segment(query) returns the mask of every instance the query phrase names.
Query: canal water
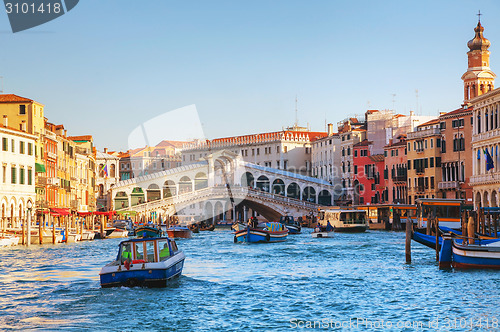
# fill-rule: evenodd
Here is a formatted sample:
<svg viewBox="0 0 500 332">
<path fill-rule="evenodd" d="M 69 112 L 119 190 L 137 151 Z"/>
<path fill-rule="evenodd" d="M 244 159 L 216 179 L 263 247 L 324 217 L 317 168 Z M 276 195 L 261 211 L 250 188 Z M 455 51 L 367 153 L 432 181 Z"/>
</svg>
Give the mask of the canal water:
<svg viewBox="0 0 500 332">
<path fill-rule="evenodd" d="M 165 289 L 115 288 L 101 290 L 98 275 L 101 267 L 115 257 L 119 240 L 100 240 L 63 245 L 49 245 L 0 249 L 0 330 L 30 329 L 55 330 L 59 329 L 133 331 L 139 330 L 186 331 L 217 331 L 240 330 L 285 331 L 297 328 L 324 330 L 342 327 L 354 330 L 477 330 L 481 328 L 499 329 L 500 309 L 500 273 L 493 271 L 440 271 L 436 265 L 434 251 L 413 242 L 413 264 L 404 264 L 404 233 L 370 231 L 363 234 L 337 234 L 331 239 L 313 239 L 307 228 L 303 234 L 290 236 L 287 242 L 270 244 L 234 244 L 231 231 L 200 232 L 191 239 L 178 240 L 178 245 L 187 255 L 182 276 Z"/>
</svg>

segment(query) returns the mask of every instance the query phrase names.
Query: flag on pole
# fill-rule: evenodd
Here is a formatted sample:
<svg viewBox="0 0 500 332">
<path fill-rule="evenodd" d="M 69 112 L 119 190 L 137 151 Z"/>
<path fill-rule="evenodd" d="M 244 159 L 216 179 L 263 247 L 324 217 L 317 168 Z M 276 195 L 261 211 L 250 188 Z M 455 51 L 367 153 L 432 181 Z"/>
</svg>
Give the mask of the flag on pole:
<svg viewBox="0 0 500 332">
<path fill-rule="evenodd" d="M 485 155 L 486 161 L 486 171 L 488 172 L 489 170 L 494 168 L 494 163 L 492 158 L 488 150 L 489 149 L 483 149 Z"/>
</svg>

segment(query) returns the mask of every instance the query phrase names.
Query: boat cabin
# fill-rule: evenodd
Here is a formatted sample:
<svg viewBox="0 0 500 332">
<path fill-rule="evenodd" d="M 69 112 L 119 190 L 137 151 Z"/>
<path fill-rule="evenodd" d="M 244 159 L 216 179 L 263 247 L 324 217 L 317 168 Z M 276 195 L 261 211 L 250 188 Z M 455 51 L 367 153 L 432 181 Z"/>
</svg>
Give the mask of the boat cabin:
<svg viewBox="0 0 500 332">
<path fill-rule="evenodd" d="M 116 261 L 120 262 L 120 264 L 125 264 L 126 261 L 133 264 L 136 263 L 151 263 L 164 261 L 174 255 L 178 250 L 177 246 L 174 240 L 167 238 L 146 238 L 142 239 L 133 239 L 121 242 L 118 255 Z"/>
<path fill-rule="evenodd" d="M 366 216 L 366 211 L 362 210 L 353 210 L 331 209 L 326 209 L 324 210 L 320 210 L 318 216 L 319 221 L 322 226 L 326 225 L 327 221 L 330 221 L 333 226 L 350 225 L 367 225 L 368 223 Z"/>
<path fill-rule="evenodd" d="M 417 209 L 418 228 L 427 228 L 427 221 L 429 216 L 438 218 L 440 226 L 443 226 L 455 229 L 461 229 L 461 214 L 464 202 L 464 199 L 445 199 L 431 198 L 429 199 L 423 198 L 416 199 Z"/>
</svg>

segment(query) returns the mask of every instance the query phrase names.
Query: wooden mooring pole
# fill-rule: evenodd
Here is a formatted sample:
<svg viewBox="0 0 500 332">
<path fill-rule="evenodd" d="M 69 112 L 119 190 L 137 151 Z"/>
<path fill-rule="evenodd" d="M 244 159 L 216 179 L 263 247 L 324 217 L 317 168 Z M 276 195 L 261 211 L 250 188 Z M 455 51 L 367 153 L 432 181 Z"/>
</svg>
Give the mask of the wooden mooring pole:
<svg viewBox="0 0 500 332">
<path fill-rule="evenodd" d="M 406 227 L 406 235 L 405 250 L 406 262 L 407 264 L 411 264 L 411 242 L 412 234 L 413 222 L 411 218 L 407 218 Z"/>
<path fill-rule="evenodd" d="M 440 249 L 439 244 L 439 219 L 436 217 L 433 218 L 433 219 L 435 226 L 435 245 L 436 261 L 439 261 L 439 253 Z"/>
<path fill-rule="evenodd" d="M 42 225 L 44 221 L 44 215 L 42 214 L 39 218 L 39 224 L 38 222 L 39 230 L 39 244 L 42 245 L 43 243 L 43 232 Z"/>
</svg>

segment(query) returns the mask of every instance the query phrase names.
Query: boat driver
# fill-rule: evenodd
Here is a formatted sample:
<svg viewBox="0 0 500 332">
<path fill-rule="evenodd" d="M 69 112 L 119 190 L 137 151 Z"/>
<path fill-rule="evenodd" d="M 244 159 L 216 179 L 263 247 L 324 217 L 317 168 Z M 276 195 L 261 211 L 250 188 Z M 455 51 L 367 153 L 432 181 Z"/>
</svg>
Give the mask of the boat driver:
<svg viewBox="0 0 500 332">
<path fill-rule="evenodd" d="M 163 249 L 160 250 L 160 261 L 163 258 L 168 257 L 170 256 L 169 247 L 168 248 L 168 243 L 165 243 Z"/>
<path fill-rule="evenodd" d="M 132 259 L 132 254 L 130 248 L 130 244 L 128 244 L 123 246 L 122 257 L 122 262 L 129 261 L 133 260 Z"/>
</svg>

